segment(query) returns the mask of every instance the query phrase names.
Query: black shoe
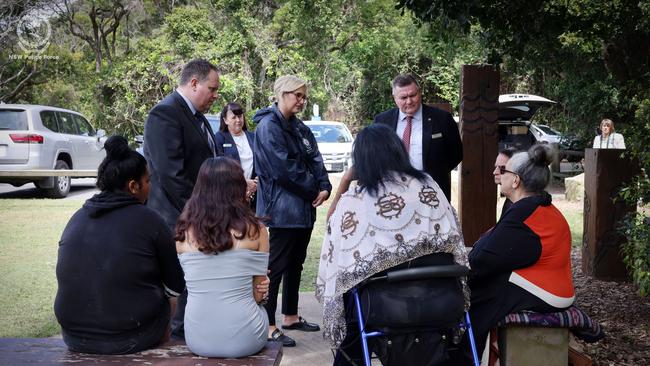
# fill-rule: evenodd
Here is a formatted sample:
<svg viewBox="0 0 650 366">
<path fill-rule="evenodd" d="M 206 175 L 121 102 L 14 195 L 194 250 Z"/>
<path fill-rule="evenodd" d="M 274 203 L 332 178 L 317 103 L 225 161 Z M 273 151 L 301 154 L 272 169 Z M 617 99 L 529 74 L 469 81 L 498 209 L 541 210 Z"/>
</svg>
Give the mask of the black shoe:
<svg viewBox="0 0 650 366">
<path fill-rule="evenodd" d="M 308 332 L 315 332 L 320 330 L 320 328 L 318 324 L 312 323 L 307 322 L 304 318 L 300 317 L 299 316 L 299 321 L 290 325 L 286 326 L 282 326 L 283 330 L 298 330 Z"/>
<path fill-rule="evenodd" d="M 285 335 L 280 329 L 277 329 L 272 332 L 271 338 L 268 338 L 267 341 L 274 341 L 281 342 L 284 347 L 293 347 L 297 346 L 295 340 Z"/>
</svg>

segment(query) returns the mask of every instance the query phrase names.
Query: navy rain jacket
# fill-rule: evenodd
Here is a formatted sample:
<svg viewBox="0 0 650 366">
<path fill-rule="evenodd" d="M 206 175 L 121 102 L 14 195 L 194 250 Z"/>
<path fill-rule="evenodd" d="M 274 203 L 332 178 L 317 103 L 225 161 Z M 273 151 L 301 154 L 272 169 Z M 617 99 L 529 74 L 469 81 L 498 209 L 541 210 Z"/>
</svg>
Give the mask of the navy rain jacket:
<svg viewBox="0 0 650 366">
<path fill-rule="evenodd" d="M 254 166 L 259 179 L 257 197 L 257 216 L 268 217 L 267 226 L 274 228 L 312 228 L 316 217 L 316 210 L 311 203 L 323 189 L 331 193 L 332 188 L 312 131 L 294 115 L 287 121 L 278 109 L 276 103 L 271 106 L 260 110 L 254 116 L 253 120 L 257 125 L 254 152 Z"/>
</svg>

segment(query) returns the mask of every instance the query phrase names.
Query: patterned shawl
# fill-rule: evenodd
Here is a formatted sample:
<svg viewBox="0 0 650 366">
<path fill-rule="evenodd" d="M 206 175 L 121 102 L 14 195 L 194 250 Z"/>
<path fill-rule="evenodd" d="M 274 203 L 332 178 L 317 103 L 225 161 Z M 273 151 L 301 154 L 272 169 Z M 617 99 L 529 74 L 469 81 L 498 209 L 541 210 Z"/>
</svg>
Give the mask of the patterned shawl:
<svg viewBox="0 0 650 366">
<path fill-rule="evenodd" d="M 428 176 L 424 183 L 407 176 L 398 176 L 399 184 L 386 183 L 384 188 L 380 185 L 376 196 L 369 195 L 366 190 L 358 188 L 349 190 L 341 198 L 327 225 L 327 232 L 323 242 L 318 275 L 316 282 L 316 297 L 324 306 L 324 336 L 336 349 L 346 336 L 346 325 L 344 315 L 343 294 L 368 277 L 412 259 L 433 253 L 452 253 L 455 262 L 469 267 L 466 250 L 455 211 L 437 184 Z M 465 280 L 462 280 L 466 310 L 469 306 L 469 292 Z"/>
</svg>

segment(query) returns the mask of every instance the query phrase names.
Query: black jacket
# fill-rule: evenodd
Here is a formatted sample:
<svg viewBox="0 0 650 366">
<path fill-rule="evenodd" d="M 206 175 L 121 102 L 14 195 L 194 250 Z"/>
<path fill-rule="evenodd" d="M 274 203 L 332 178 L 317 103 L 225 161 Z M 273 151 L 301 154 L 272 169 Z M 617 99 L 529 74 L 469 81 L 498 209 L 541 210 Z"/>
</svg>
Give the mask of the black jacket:
<svg viewBox="0 0 650 366">
<path fill-rule="evenodd" d="M 166 287 L 173 296 L 183 291 L 185 284 L 171 233 L 162 218 L 128 194 L 103 192 L 89 199 L 73 216 L 68 223 L 59 242 L 58 258 L 56 270 L 58 286 L 54 307 L 56 317 L 65 333 L 78 338 L 89 338 L 97 340 L 120 340 L 134 337 L 139 330 L 146 329 L 160 317 L 169 315 L 162 312 L 167 308 L 165 295 Z"/>
<path fill-rule="evenodd" d="M 449 201 L 451 201 L 451 181 L 450 172 L 462 161 L 463 155 L 463 149 L 458 127 L 450 113 L 439 109 L 422 104 L 422 118 L 423 124 L 422 128 L 423 148 L 422 154 L 424 171 L 428 173 L 438 184 Z M 394 108 L 375 116 L 374 122 L 386 125 L 396 131 L 399 115 L 399 108 Z"/>
<path fill-rule="evenodd" d="M 218 131 L 215 136 L 215 141 L 218 147 L 218 150 L 223 153 L 223 156 L 229 157 L 236 160 L 236 161 L 241 162 L 238 150 L 233 138 L 230 132 L 226 131 Z M 244 132 L 247 138 L 249 145 L 253 151 L 253 156 L 255 153 L 254 146 L 255 134 L 256 133 L 245 130 Z M 254 167 L 251 179 L 256 176 Z"/>
<path fill-rule="evenodd" d="M 177 220 L 186 202 L 190 197 L 197 178 L 199 168 L 206 159 L 213 157 L 213 153 L 197 119 L 178 92 L 174 91 L 159 103 L 150 111 L 145 124 L 144 139 L 144 155 L 147 160 L 151 179 L 151 186 L 147 205 L 162 216 L 169 228 L 173 231 Z M 209 124 L 205 120 L 206 127 L 213 134 Z"/>
<path fill-rule="evenodd" d="M 316 217 L 316 210 L 311 203 L 322 189 L 331 192 L 332 188 L 315 139 L 310 129 L 294 116 L 288 122 L 275 105 L 259 110 L 253 118 L 257 125 L 254 152 L 254 164 L 259 181 L 257 195 L 257 216 L 269 217 L 268 226 L 282 228 L 312 228 Z"/>
</svg>

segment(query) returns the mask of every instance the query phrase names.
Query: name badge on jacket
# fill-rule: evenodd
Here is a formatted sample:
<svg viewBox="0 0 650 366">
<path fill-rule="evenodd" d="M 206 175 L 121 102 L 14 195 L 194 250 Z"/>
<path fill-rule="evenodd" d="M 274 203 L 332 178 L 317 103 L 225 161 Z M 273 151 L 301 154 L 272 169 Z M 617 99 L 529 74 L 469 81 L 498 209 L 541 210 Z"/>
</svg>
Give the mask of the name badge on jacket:
<svg viewBox="0 0 650 366">
<path fill-rule="evenodd" d="M 442 133 L 435 133 L 437 134 L 432 134 L 431 137 L 431 139 L 435 139 L 444 137 L 443 136 Z"/>
<path fill-rule="evenodd" d="M 228 143 L 224 143 L 223 146 L 225 148 L 232 147 L 232 144 Z"/>
</svg>

